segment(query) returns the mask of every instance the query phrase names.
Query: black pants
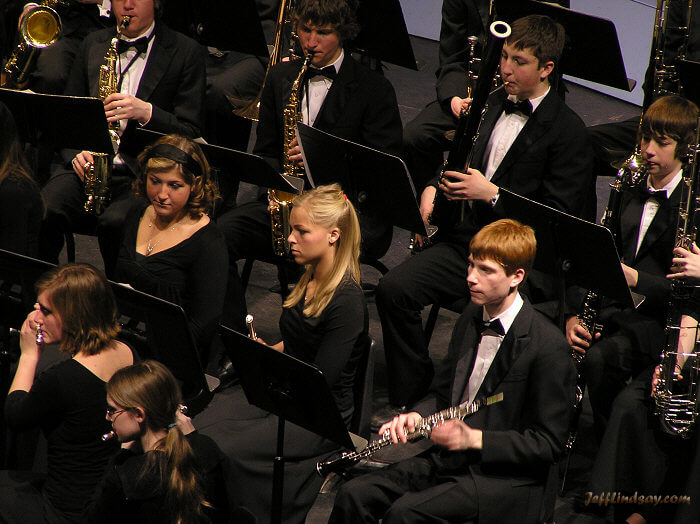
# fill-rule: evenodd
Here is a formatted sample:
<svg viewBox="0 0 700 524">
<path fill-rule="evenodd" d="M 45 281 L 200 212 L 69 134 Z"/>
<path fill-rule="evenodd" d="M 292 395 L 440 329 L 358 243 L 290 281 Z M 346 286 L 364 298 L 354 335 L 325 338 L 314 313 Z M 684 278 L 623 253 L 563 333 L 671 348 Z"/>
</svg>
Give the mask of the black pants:
<svg viewBox="0 0 700 524">
<path fill-rule="evenodd" d="M 425 523 L 462 522 L 474 519 L 478 516 L 478 502 L 475 484 L 470 474 L 452 475 L 443 473 L 429 455 L 404 460 L 383 470 L 355 478 L 340 487 L 329 522 L 334 523 L 366 523 L 377 522 L 381 518 L 385 524 L 406 523 Z"/>
<path fill-rule="evenodd" d="M 85 212 L 83 207 L 85 202 L 84 184 L 74 172 L 62 170 L 52 176 L 41 191 L 48 211 L 41 228 L 40 255 L 42 259 L 52 263 L 58 263 L 58 257 L 63 245 L 65 231 L 89 234 L 96 233 L 105 267 L 105 272 L 109 278 L 113 277 L 122 238 L 125 218 L 131 209 L 139 203 L 131 189 L 133 178 L 125 169 L 115 168 L 110 183 L 111 195 L 110 204 L 99 217 Z"/>
<path fill-rule="evenodd" d="M 422 192 L 428 181 L 432 179 L 436 174 L 443 161 L 444 152 L 450 148 L 452 144 L 445 138 L 445 133 L 450 130 L 454 130 L 457 124 L 457 120 L 449 109 L 445 110 L 437 100 L 427 105 L 413 120 L 405 126 L 403 137 L 404 158 L 418 193 Z"/>
<path fill-rule="evenodd" d="M 468 241 L 461 243 L 443 242 L 410 258 L 392 270 L 380 280 L 376 297 L 376 302 L 382 326 L 384 347 L 386 356 L 390 402 L 395 406 L 409 405 L 417 401 L 426 394 L 433 377 L 433 365 L 424 341 L 421 310 L 432 303 L 448 304 L 469 296 L 466 280 L 467 271 Z"/>
</svg>

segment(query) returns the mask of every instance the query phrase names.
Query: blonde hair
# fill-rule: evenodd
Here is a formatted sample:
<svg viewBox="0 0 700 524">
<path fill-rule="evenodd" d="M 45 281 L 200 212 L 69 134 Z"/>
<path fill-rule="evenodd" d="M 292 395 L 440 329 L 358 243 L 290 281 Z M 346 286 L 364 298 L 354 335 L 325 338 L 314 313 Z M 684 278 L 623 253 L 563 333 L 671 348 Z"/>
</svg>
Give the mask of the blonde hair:
<svg viewBox="0 0 700 524">
<path fill-rule="evenodd" d="M 157 443 L 156 450 L 162 451 L 165 458 L 164 465 L 161 469 L 161 482 L 165 489 L 166 509 L 174 522 L 180 523 L 199 522 L 203 514 L 202 507 L 211 505 L 206 502 L 198 483 L 197 467 L 193 450 L 176 423 L 176 413 L 182 401 L 181 391 L 174 376 L 164 365 L 156 361 L 147 360 L 121 369 L 114 374 L 107 384 L 107 393 L 114 403 L 121 408 L 134 411 L 140 408 L 144 413 L 145 424 L 154 431 L 166 429 L 167 435 Z M 158 460 L 163 457 L 155 453 L 149 453 L 146 464 L 138 479 L 143 478 L 148 471 L 157 471 Z"/>
<path fill-rule="evenodd" d="M 303 312 L 306 317 L 318 317 L 330 301 L 336 289 L 346 276 L 359 283 L 360 279 L 359 257 L 361 236 L 358 219 L 353 205 L 347 198 L 339 184 L 319 186 L 296 197 L 293 201 L 293 206 L 306 209 L 312 223 L 327 228 L 337 227 L 340 232 L 338 240 L 334 243 L 335 253 L 333 263 L 326 279 L 322 282 L 318 282 L 313 298 L 304 306 Z M 307 264 L 305 272 L 282 306 L 289 309 L 304 300 L 307 285 L 313 276 L 313 267 Z"/>
</svg>

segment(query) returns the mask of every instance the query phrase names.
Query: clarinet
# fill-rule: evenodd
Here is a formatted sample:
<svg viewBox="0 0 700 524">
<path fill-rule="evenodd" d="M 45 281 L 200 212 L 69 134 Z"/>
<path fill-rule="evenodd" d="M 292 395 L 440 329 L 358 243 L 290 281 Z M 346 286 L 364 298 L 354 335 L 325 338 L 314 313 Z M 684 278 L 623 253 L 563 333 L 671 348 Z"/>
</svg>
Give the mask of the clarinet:
<svg viewBox="0 0 700 524">
<path fill-rule="evenodd" d="M 424 438 L 429 438 L 434 428 L 447 420 L 456 419 L 461 419 L 476 412 L 481 408 L 503 401 L 503 393 L 499 393 L 482 400 L 451 407 L 419 420 L 414 430 L 406 434 L 407 441 L 412 441 Z M 393 444 L 389 430 L 386 430 L 381 438 L 370 443 L 360 452 L 343 452 L 340 457 L 323 462 L 318 462 L 316 468 L 319 475 L 324 477 L 331 472 L 340 472 L 362 460 Z"/>
</svg>

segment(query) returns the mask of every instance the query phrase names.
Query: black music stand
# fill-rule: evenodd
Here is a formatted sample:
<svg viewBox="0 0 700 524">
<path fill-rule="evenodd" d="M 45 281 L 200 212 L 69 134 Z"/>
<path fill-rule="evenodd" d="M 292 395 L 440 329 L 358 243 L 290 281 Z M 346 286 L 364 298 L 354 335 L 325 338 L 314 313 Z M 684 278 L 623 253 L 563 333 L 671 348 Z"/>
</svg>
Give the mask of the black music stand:
<svg viewBox="0 0 700 524">
<path fill-rule="evenodd" d="M 298 127 L 298 138 L 310 184 L 314 186 L 336 182 L 340 184 L 352 202 L 362 213 L 385 217 L 396 227 L 426 235 L 425 225 L 420 214 L 414 186 L 405 164 L 400 158 L 335 136 L 301 123 Z"/>
<path fill-rule="evenodd" d="M 211 399 L 213 392 L 219 384 L 218 379 L 205 375 L 197 348 L 189 327 L 187 316 L 180 306 L 134 289 L 130 287 L 109 281 L 117 302 L 122 329 L 121 337 L 133 345 L 141 358 L 157 360 L 167 366 L 180 383 L 185 403 L 191 416 L 201 412 Z"/>
<path fill-rule="evenodd" d="M 637 81 L 627 78 L 627 76 L 614 22 L 609 20 L 577 12 L 560 6 L 533 0 L 496 0 L 496 11 L 499 18 L 509 23 L 528 14 L 539 14 L 549 16 L 563 25 L 566 32 L 567 41 L 560 63 L 560 71 L 564 74 L 630 92 L 635 86 Z"/>
<path fill-rule="evenodd" d="M 284 473 L 284 429 L 286 420 L 351 450 L 365 446 L 367 441 L 358 437 L 356 443 L 346 428 L 323 373 L 313 366 L 251 339 L 229 328 L 220 325 L 220 331 L 226 347 L 231 349 L 230 353 L 234 366 L 239 374 L 244 392 L 249 403 L 278 416 L 277 446 L 273 469 L 272 523 L 280 523 L 281 519 Z"/>
<path fill-rule="evenodd" d="M 114 152 L 108 131 L 108 126 L 102 101 L 96 98 L 41 94 L 0 88 L 0 99 L 11 111 L 16 121 L 19 134 L 22 140 L 36 145 L 40 142 L 59 149 L 64 148 L 84 150 L 113 154 Z M 66 122 L 79 123 L 76 125 L 66 125 Z"/>
<path fill-rule="evenodd" d="M 167 9 L 164 10 L 163 19 L 168 26 L 191 37 L 203 45 L 215 47 L 222 50 L 231 50 L 267 58 L 269 54 L 262 26 L 259 18 L 255 0 L 168 0 Z"/>
<path fill-rule="evenodd" d="M 530 226 L 535 230 L 537 241 L 537 251 L 534 267 L 539 270 L 555 277 L 559 291 L 559 320 L 562 327 L 564 323 L 566 285 L 576 285 L 593 291 L 629 307 L 638 307 L 644 299 L 641 295 L 631 292 L 626 282 L 612 234 L 603 226 L 586 221 L 500 188 L 499 193 L 499 202 L 505 210 L 505 215 Z"/>
<path fill-rule="evenodd" d="M 362 54 L 382 62 L 390 63 L 414 70 L 418 69 L 399 0 L 360 0 L 357 12 L 358 21 L 361 27 L 360 34 L 350 43 L 350 47 Z"/>
</svg>

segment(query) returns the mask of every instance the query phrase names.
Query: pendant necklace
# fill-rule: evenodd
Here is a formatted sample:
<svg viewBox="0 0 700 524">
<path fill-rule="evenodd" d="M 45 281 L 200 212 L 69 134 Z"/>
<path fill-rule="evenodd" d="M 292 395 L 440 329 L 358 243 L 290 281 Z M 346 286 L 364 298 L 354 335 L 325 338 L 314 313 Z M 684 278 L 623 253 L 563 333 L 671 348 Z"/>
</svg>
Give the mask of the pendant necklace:
<svg viewBox="0 0 700 524">
<path fill-rule="evenodd" d="M 162 233 L 160 238 L 156 242 L 152 242 L 155 235 L 152 233 L 150 238 L 149 238 L 146 250 L 146 256 L 150 256 L 154 249 L 159 244 L 163 237 Z M 154 223 L 152 219 L 149 224 L 149 228 L 152 230 L 154 226 Z M 169 228 L 170 230 L 174 231 L 178 223 L 177 221 L 174 225 Z M 163 231 L 163 234 L 167 234 L 168 229 Z"/>
</svg>

